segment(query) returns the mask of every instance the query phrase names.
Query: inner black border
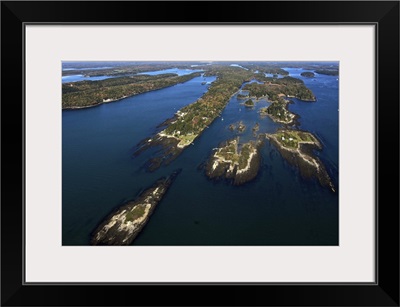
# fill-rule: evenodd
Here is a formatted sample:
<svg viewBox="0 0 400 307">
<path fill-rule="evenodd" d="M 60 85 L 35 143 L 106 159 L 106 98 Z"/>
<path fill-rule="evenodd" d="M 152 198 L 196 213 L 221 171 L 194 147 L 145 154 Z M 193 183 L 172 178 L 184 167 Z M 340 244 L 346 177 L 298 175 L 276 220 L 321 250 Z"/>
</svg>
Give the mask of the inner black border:
<svg viewBox="0 0 400 307">
<path fill-rule="evenodd" d="M 1 304 L 5 306 L 110 306 L 149 305 L 168 306 L 198 305 L 253 306 L 257 305 L 276 306 L 334 306 L 399 306 L 399 101 L 399 1 L 366 1 L 344 2 L 315 1 L 281 2 L 127 2 L 1 2 L 1 147 L 1 208 Z M 39 285 L 25 284 L 23 277 L 23 230 L 24 220 L 22 208 L 24 193 L 24 91 L 23 71 L 24 67 L 23 38 L 24 25 L 29 23 L 50 24 L 97 24 L 101 23 L 124 24 L 222 24 L 226 25 L 245 24 L 376 24 L 376 51 L 377 86 L 376 123 L 376 197 L 378 234 L 376 256 L 379 273 L 376 284 L 269 284 L 137 284 L 99 284 Z M 185 16 L 180 13 L 182 9 L 188 12 Z"/>
</svg>

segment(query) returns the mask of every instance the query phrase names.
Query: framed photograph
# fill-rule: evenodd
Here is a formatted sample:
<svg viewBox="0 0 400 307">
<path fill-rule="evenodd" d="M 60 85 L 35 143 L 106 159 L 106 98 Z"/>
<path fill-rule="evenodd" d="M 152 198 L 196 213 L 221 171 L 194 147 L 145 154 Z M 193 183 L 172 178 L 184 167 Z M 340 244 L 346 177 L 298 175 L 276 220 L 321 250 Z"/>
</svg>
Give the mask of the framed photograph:
<svg viewBox="0 0 400 307">
<path fill-rule="evenodd" d="M 399 1 L 311 2 L 191 2 L 151 2 L 7 2 L 1 2 L 2 46 L 2 105 L 1 304 L 5 306 L 239 305 L 292 306 L 399 306 Z M 194 299 L 189 303 L 181 296 L 182 290 Z"/>
</svg>

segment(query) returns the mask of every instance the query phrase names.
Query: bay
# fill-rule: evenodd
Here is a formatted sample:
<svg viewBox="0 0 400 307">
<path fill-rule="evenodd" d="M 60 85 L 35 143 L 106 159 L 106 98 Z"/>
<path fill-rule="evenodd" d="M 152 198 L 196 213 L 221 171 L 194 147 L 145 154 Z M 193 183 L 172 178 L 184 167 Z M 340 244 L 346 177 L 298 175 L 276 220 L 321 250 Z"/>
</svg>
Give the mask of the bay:
<svg viewBox="0 0 400 307">
<path fill-rule="evenodd" d="M 193 102 L 203 94 L 208 87 L 201 83 L 214 81 L 214 77 L 199 77 L 182 84 L 124 99 L 120 101 L 80 110 L 64 110 L 62 116 L 63 135 L 62 238 L 63 245 L 88 245 L 91 232 L 112 209 L 133 198 L 160 177 L 169 175 L 174 169 L 183 169 L 138 238 L 134 241 L 134 245 L 338 245 L 338 194 L 320 186 L 316 180 L 302 179 L 297 170 L 286 162 L 275 148 L 266 141 L 262 149 L 262 165 L 259 174 L 255 180 L 239 187 L 233 186 L 223 181 L 217 182 L 208 180 L 200 166 L 221 142 L 238 135 L 243 142 L 254 138 L 251 128 L 258 122 L 260 126 L 260 133 L 276 131 L 280 126 L 268 118 L 260 118 L 257 110 L 270 104 L 265 100 L 258 102 L 253 109 L 245 108 L 240 100 L 233 96 L 223 112 L 197 140 L 169 165 L 149 174 L 142 168 L 152 150 L 133 159 L 132 154 L 137 143 L 156 132 L 156 126 L 171 116 L 183 106 Z M 300 77 L 301 69 L 285 68 L 291 75 L 302 79 L 318 98 L 316 103 L 303 102 L 296 99 L 289 109 L 300 115 L 300 129 L 315 133 L 324 144 L 324 149 L 319 153 L 336 185 L 338 184 L 338 77 L 319 75 L 314 78 Z M 242 121 L 248 127 L 242 135 L 230 130 L 228 125 Z"/>
</svg>

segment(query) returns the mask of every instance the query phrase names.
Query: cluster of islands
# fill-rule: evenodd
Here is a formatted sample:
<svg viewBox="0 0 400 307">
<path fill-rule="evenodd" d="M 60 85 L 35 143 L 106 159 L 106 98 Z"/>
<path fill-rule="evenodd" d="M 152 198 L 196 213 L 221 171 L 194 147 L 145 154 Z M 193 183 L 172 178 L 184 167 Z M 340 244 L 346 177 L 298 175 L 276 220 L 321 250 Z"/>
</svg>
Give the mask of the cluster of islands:
<svg viewBox="0 0 400 307">
<path fill-rule="evenodd" d="M 322 186 L 335 192 L 335 187 L 324 165 L 314 152 L 323 149 L 320 141 L 311 132 L 298 130 L 295 126 L 298 116 L 290 111 L 288 106 L 293 98 L 312 103 L 317 103 L 317 98 L 302 80 L 289 76 L 288 72 L 278 66 L 265 63 L 243 63 L 240 67 L 222 63 L 207 65 L 195 65 L 199 71 L 180 76 L 171 73 L 152 75 L 139 73 L 176 67 L 176 63 L 147 64 L 98 70 L 87 70 L 87 76 L 108 75 L 115 77 L 103 80 L 62 83 L 62 109 L 75 109 L 91 107 L 119 100 L 131 96 L 172 86 L 200 76 L 215 76 L 216 80 L 211 83 L 202 97 L 178 110 L 173 117 L 167 119 L 157 127 L 158 131 L 137 144 L 134 157 L 153 147 L 161 149 L 147 161 L 146 168 L 152 173 L 162 166 L 171 163 L 189 146 L 219 117 L 231 98 L 235 94 L 246 108 L 252 109 L 259 100 L 264 99 L 268 101 L 268 106 L 259 110 L 259 120 L 268 117 L 282 126 L 274 133 L 259 133 L 259 122 L 255 123 L 252 128 L 254 140 L 242 142 L 240 136 L 225 140 L 216 148 L 210 148 L 210 156 L 204 165 L 204 175 L 213 180 L 225 180 L 237 186 L 244 184 L 254 179 L 259 172 L 261 163 L 260 150 L 265 142 L 270 142 L 288 163 L 296 167 L 304 178 L 316 178 Z M 168 177 L 160 179 L 135 199 L 124 204 L 115 210 L 93 231 L 91 245 L 130 245 L 143 228 L 179 172 L 175 172 Z M 301 73 L 303 77 L 314 78 L 316 74 L 338 75 L 338 70 L 318 67 L 312 71 Z M 242 121 L 229 125 L 231 131 L 243 132 L 247 128 Z M 181 64 L 180 68 L 191 68 L 189 64 Z M 76 73 L 72 70 L 65 73 L 71 74 Z"/>
</svg>

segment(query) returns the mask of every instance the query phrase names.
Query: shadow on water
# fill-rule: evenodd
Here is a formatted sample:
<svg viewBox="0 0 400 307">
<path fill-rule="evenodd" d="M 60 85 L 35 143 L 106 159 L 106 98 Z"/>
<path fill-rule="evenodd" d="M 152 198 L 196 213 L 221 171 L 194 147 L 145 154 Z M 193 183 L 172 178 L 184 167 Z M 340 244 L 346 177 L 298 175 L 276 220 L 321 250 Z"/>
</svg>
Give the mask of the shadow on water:
<svg viewBox="0 0 400 307">
<path fill-rule="evenodd" d="M 180 167 L 182 171 L 160 203 L 143 231 L 134 242 L 135 245 L 338 245 L 338 193 L 334 194 L 320 186 L 316 180 L 303 180 L 297 169 L 284 160 L 276 148 L 266 140 L 261 150 L 261 166 L 258 176 L 252 181 L 240 187 L 235 187 L 225 182 L 210 181 L 204 174 L 202 167 L 214 148 L 227 139 L 239 136 L 243 142 L 256 139 L 251 128 L 259 122 L 259 133 L 273 133 L 281 126 L 266 118 L 262 118 L 257 110 L 270 104 L 265 100 L 255 103 L 254 109 L 247 109 L 242 105 L 243 101 L 233 96 L 224 111 L 194 143 L 185 150 L 169 165 L 161 167 L 153 173 L 146 172 L 143 167 L 146 160 L 157 152 L 157 148 L 151 149 L 148 153 L 132 158 L 135 144 L 157 132 L 161 127 L 156 127 L 184 106 L 197 100 L 207 90 L 202 76 L 180 85 L 128 98 L 96 108 L 62 113 L 63 141 L 62 221 L 63 245 L 89 245 L 90 234 L 111 210 L 119 206 L 126 200 L 133 199 L 162 176 L 167 176 Z M 338 85 L 335 77 L 317 75 L 316 80 L 301 78 L 319 99 L 316 103 L 307 103 L 296 100 L 288 108 L 300 116 L 298 128 L 315 133 L 325 146 L 318 156 L 325 164 L 337 187 L 338 180 Z M 241 133 L 229 130 L 229 125 L 240 121 L 246 125 L 246 130 Z"/>
</svg>

